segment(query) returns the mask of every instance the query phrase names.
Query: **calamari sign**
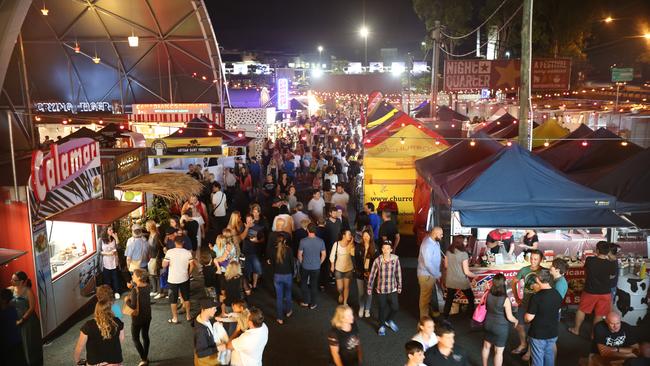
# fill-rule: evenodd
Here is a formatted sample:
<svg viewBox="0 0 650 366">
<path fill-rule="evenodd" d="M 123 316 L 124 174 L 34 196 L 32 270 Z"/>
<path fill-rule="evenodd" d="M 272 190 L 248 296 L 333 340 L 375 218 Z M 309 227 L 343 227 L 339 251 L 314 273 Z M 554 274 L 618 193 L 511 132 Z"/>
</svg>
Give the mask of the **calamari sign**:
<svg viewBox="0 0 650 366">
<path fill-rule="evenodd" d="M 41 202 L 45 201 L 47 193 L 69 183 L 88 169 L 94 167 L 99 167 L 100 163 L 100 149 L 99 142 L 89 138 L 81 138 L 77 139 L 73 139 L 61 145 L 53 144 L 50 147 L 50 151 L 46 154 L 40 150 L 32 152 L 32 161 L 30 182 L 31 188 L 37 201 Z"/>
</svg>

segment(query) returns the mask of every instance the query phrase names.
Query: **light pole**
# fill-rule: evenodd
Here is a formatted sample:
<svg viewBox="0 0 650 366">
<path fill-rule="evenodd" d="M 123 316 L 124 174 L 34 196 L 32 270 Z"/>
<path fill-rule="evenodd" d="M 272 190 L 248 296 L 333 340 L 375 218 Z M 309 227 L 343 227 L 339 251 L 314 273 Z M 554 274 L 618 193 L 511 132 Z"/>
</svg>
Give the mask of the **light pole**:
<svg viewBox="0 0 650 366">
<path fill-rule="evenodd" d="M 323 48 L 324 50 L 323 46 L 319 45 L 317 48 L 317 49 L 319 53 L 319 61 L 318 68 L 321 68 L 322 63 L 321 59 Z"/>
<path fill-rule="evenodd" d="M 364 40 L 364 64 L 366 64 L 368 63 L 367 58 L 367 41 L 369 33 L 369 32 L 368 28 L 364 25 L 363 25 L 360 30 L 360 34 L 361 36 Z"/>
</svg>

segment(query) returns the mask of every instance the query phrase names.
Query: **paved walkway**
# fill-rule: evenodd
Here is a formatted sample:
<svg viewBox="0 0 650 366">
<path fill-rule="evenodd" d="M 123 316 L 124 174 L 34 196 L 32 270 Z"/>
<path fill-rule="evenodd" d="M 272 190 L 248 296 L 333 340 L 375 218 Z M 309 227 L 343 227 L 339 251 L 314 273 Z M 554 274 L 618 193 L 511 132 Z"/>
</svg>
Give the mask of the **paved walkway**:
<svg viewBox="0 0 650 366">
<path fill-rule="evenodd" d="M 274 321 L 274 297 L 271 282 L 267 275 L 262 287 L 249 298 L 250 303 L 261 308 L 267 318 L 266 322 L 270 330 L 269 341 L 264 354 L 264 365 L 328 365 L 328 350 L 326 336 L 329 326 L 329 321 L 336 305 L 335 288 L 330 287 L 322 294 L 319 308 L 315 310 L 302 309 L 296 304 L 294 314 L 282 327 Z M 403 344 L 415 333 L 417 314 L 418 285 L 415 276 L 415 258 L 405 258 L 403 262 L 405 287 L 400 299 L 400 311 L 396 320 L 401 329 L 397 334 L 388 330 L 386 337 L 380 337 L 375 334 L 376 325 L 373 319 L 363 319 L 359 321 L 360 335 L 364 353 L 364 365 L 404 365 Z M 186 320 L 177 325 L 169 325 L 166 321 L 170 316 L 168 301 L 159 301 L 152 306 L 153 319 L 150 332 L 151 342 L 150 357 L 151 365 L 192 365 L 192 328 Z M 81 326 L 89 317 L 78 321 L 72 328 L 45 347 L 46 365 L 72 365 L 72 354 Z M 587 355 L 589 347 L 586 334 L 589 330 L 585 328 L 583 337 L 577 337 L 568 333 L 562 324 L 558 345 L 559 353 L 558 365 L 577 365 L 579 357 Z M 480 365 L 480 352 L 482 340 L 482 331 L 469 329 L 469 316 L 458 316 L 451 319 L 457 331 L 456 342 L 467 351 L 472 365 Z M 126 317 L 126 339 L 122 346 L 125 365 L 137 365 L 139 358 L 130 336 L 130 320 Z M 516 346 L 516 335 L 512 331 L 504 362 L 505 365 L 526 365 L 517 357 L 511 357 L 509 351 Z M 192 297 L 197 298 L 203 293 L 200 287 L 202 280 L 192 281 Z M 352 290 L 350 301 L 356 309 L 356 290 Z M 194 303 L 191 310 L 194 315 L 199 311 Z M 294 285 L 294 298 L 299 295 L 298 287 Z"/>
</svg>

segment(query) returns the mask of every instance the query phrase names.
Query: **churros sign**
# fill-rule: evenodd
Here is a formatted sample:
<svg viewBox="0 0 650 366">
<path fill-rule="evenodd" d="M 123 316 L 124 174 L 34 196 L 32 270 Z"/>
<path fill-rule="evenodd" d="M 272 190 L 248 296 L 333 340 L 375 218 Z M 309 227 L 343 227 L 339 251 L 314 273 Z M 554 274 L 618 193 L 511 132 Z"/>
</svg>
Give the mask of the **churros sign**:
<svg viewBox="0 0 650 366">
<path fill-rule="evenodd" d="M 50 151 L 46 153 L 40 150 L 34 151 L 32 155 L 31 175 L 30 182 L 32 190 L 36 199 L 40 202 L 44 201 L 48 192 L 52 191 L 68 183 L 78 176 L 87 169 L 94 167 L 98 167 L 100 163 L 100 147 L 99 142 L 88 138 L 81 138 L 79 139 L 73 139 L 61 145 L 53 144 L 50 147 Z"/>
</svg>

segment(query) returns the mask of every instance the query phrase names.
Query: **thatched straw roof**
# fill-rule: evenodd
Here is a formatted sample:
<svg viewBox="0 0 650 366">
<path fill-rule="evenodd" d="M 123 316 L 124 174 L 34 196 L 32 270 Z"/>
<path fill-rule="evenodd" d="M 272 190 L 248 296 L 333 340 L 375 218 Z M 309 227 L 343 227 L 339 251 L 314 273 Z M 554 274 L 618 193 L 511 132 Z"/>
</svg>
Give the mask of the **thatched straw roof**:
<svg viewBox="0 0 650 366">
<path fill-rule="evenodd" d="M 137 191 L 150 193 L 172 200 L 183 201 L 189 199 L 191 195 L 196 195 L 200 194 L 203 188 L 203 184 L 185 173 L 158 173 L 156 174 L 149 174 L 137 177 L 121 184 L 117 185 L 116 188 L 123 190 Z"/>
</svg>

